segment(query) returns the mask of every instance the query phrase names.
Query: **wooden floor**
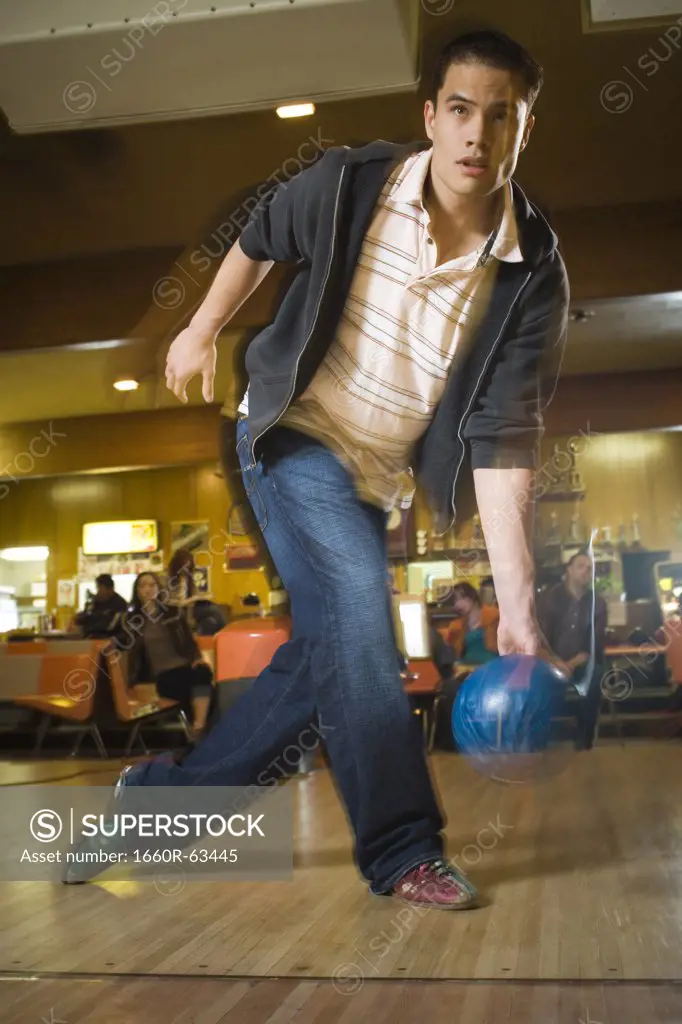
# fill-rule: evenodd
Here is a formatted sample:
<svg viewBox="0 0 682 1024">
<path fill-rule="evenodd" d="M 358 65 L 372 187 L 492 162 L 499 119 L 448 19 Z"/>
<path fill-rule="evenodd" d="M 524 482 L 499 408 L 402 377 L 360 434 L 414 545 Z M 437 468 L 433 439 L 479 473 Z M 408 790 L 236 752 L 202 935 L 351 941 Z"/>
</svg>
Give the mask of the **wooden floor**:
<svg viewBox="0 0 682 1024">
<path fill-rule="evenodd" d="M 676 1024 L 682 1021 L 682 985 L 611 984 L 500 983 L 369 981 L 350 996 L 336 990 L 331 982 L 279 979 L 209 980 L 184 978 L 152 979 L 65 979 L 12 983 L 0 980 L 0 1021 L 4 1024 L 235 1024 L 451 1024 Z"/>
<path fill-rule="evenodd" d="M 131 1022 L 139 1019 L 130 1008 L 139 1005 L 149 1021 L 215 1024 L 220 1021 L 269 1022 L 403 1021 L 546 1022 L 644 1024 L 682 1020 L 682 854 L 682 746 L 667 742 L 625 741 L 575 755 L 564 774 L 538 787 L 504 787 L 477 777 L 456 755 L 435 754 L 431 764 L 448 822 L 449 857 L 457 859 L 483 891 L 487 904 L 467 913 L 417 912 L 395 901 L 370 896 L 352 862 L 350 836 L 327 771 L 294 779 L 296 811 L 296 871 L 292 883 L 188 883 L 179 893 L 163 894 L 150 883 L 99 882 L 74 888 L 38 883 L 0 884 L 1 1021 Z M 0 783 L 7 784 L 62 778 L 66 785 L 106 785 L 116 770 L 102 774 L 102 762 L 0 765 Z"/>
</svg>

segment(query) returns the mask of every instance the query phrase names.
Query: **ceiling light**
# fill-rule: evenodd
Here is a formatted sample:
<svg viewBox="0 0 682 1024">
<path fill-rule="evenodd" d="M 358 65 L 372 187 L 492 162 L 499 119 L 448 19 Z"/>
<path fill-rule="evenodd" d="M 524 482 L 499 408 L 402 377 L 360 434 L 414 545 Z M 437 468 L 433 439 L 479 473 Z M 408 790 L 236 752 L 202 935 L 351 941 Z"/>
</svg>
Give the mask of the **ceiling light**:
<svg viewBox="0 0 682 1024">
<path fill-rule="evenodd" d="M 593 310 L 577 309 L 569 312 L 569 319 L 574 322 L 579 323 L 584 323 L 595 315 Z"/>
<path fill-rule="evenodd" d="M 21 547 L 7 548 L 0 551 L 0 558 L 9 561 L 45 561 L 49 555 L 49 548 L 45 546 L 37 546 L 33 547 Z"/>
<path fill-rule="evenodd" d="M 681 12 L 677 0 L 583 0 L 582 7 L 583 31 L 594 32 L 604 31 L 617 32 L 669 24 L 672 19 Z"/>
<path fill-rule="evenodd" d="M 593 22 L 598 23 L 618 22 L 657 17 L 668 17 L 679 13 L 679 6 L 672 0 L 590 0 L 589 5 L 590 14 Z"/>
<path fill-rule="evenodd" d="M 119 391 L 124 392 L 137 390 L 139 386 L 139 382 L 134 379 L 122 379 L 114 382 L 114 388 Z"/>
<path fill-rule="evenodd" d="M 315 113 L 315 105 L 312 103 L 303 103 L 299 104 L 279 106 L 276 110 L 277 115 L 283 119 L 310 116 Z"/>
</svg>

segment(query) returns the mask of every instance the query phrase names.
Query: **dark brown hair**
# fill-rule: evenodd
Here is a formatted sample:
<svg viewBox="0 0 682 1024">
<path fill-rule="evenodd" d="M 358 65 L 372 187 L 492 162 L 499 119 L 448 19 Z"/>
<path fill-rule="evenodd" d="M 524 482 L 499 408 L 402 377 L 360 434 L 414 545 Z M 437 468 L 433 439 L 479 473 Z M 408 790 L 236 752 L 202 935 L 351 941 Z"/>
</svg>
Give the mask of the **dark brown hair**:
<svg viewBox="0 0 682 1024">
<path fill-rule="evenodd" d="M 475 604 L 480 607 L 482 603 L 479 593 L 475 587 L 466 581 L 455 585 L 453 589 L 453 597 L 456 602 L 458 597 L 464 597 L 471 600 Z"/>
<path fill-rule="evenodd" d="M 544 75 L 543 69 L 521 45 L 502 32 L 491 30 L 471 32 L 457 37 L 445 45 L 438 56 L 433 73 L 431 87 L 431 99 L 436 106 L 438 94 L 443 87 L 447 71 L 452 64 L 479 64 L 517 74 L 523 83 L 525 97 L 530 111 L 543 85 Z"/>
<path fill-rule="evenodd" d="M 186 578 L 186 596 L 191 597 L 194 591 L 194 581 L 193 576 L 195 568 L 195 561 L 192 553 L 189 549 L 179 548 L 171 558 L 168 567 L 168 585 L 173 591 L 180 582 L 181 577 Z"/>
<path fill-rule="evenodd" d="M 590 554 L 587 549 L 580 549 L 572 555 L 566 563 L 565 568 L 570 567 L 577 558 L 582 557 L 587 557 L 591 563 L 592 559 Z"/>
</svg>

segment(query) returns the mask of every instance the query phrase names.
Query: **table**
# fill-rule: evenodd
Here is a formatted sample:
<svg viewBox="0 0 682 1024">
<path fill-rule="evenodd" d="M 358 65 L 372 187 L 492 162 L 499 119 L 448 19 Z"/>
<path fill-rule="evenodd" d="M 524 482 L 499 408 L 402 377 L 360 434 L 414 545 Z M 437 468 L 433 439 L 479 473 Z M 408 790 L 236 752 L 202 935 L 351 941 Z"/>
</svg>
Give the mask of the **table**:
<svg viewBox="0 0 682 1024">
<path fill-rule="evenodd" d="M 622 736 L 622 725 L 624 716 L 633 721 L 656 719 L 668 716 L 670 712 L 665 710 L 655 711 L 632 712 L 625 716 L 619 713 L 618 707 L 627 700 L 642 699 L 664 700 L 673 694 L 674 686 L 662 686 L 636 687 L 628 675 L 624 672 L 618 685 L 617 669 L 613 669 L 613 662 L 619 658 L 632 658 L 648 656 L 661 656 L 666 654 L 668 646 L 652 643 L 635 644 L 607 645 L 604 650 L 606 669 L 600 683 L 602 696 L 608 706 L 610 718 L 618 736 Z M 612 692 L 607 692 L 603 684 L 613 675 L 614 686 Z M 634 660 L 631 664 L 636 667 Z"/>
<path fill-rule="evenodd" d="M 630 644 L 618 645 L 607 645 L 604 650 L 604 654 L 608 658 L 623 656 L 629 656 L 651 654 L 665 654 L 667 650 L 667 646 L 656 644 L 649 644 L 645 643 L 637 645 Z"/>
</svg>

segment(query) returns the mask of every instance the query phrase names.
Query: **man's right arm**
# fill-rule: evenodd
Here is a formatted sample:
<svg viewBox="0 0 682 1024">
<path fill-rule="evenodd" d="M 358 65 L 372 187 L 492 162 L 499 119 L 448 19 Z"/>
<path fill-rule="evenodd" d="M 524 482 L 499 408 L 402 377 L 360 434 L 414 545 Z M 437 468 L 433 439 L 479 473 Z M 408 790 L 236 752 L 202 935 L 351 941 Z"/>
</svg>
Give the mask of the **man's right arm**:
<svg viewBox="0 0 682 1024">
<path fill-rule="evenodd" d="M 209 290 L 191 322 L 196 329 L 207 332 L 214 331 L 218 333 L 231 319 L 264 279 L 272 267 L 274 261 L 265 262 L 252 259 L 243 252 L 238 239 L 225 258 Z"/>
<path fill-rule="evenodd" d="M 220 332 L 259 285 L 272 267 L 273 262 L 260 262 L 245 256 L 238 239 L 225 258 L 205 298 L 189 324 L 172 343 L 168 353 L 166 365 L 166 384 L 182 402 L 187 402 L 186 386 L 193 377 L 200 374 L 202 378 L 202 396 L 207 403 L 213 401 L 213 387 L 217 357 L 216 340 Z"/>
<path fill-rule="evenodd" d="M 187 328 L 180 333 L 169 349 L 166 366 L 166 384 L 182 402 L 187 402 L 186 386 L 195 375 L 202 375 L 202 396 L 207 403 L 213 400 L 213 385 L 217 358 L 216 345 L 217 336 L 264 279 L 275 262 L 295 262 L 309 257 L 317 211 L 324 192 L 327 176 L 324 157 L 289 182 L 282 183 L 268 195 L 260 196 L 260 188 L 257 193 L 260 200 L 240 237 L 228 252 L 207 294 Z"/>
</svg>

